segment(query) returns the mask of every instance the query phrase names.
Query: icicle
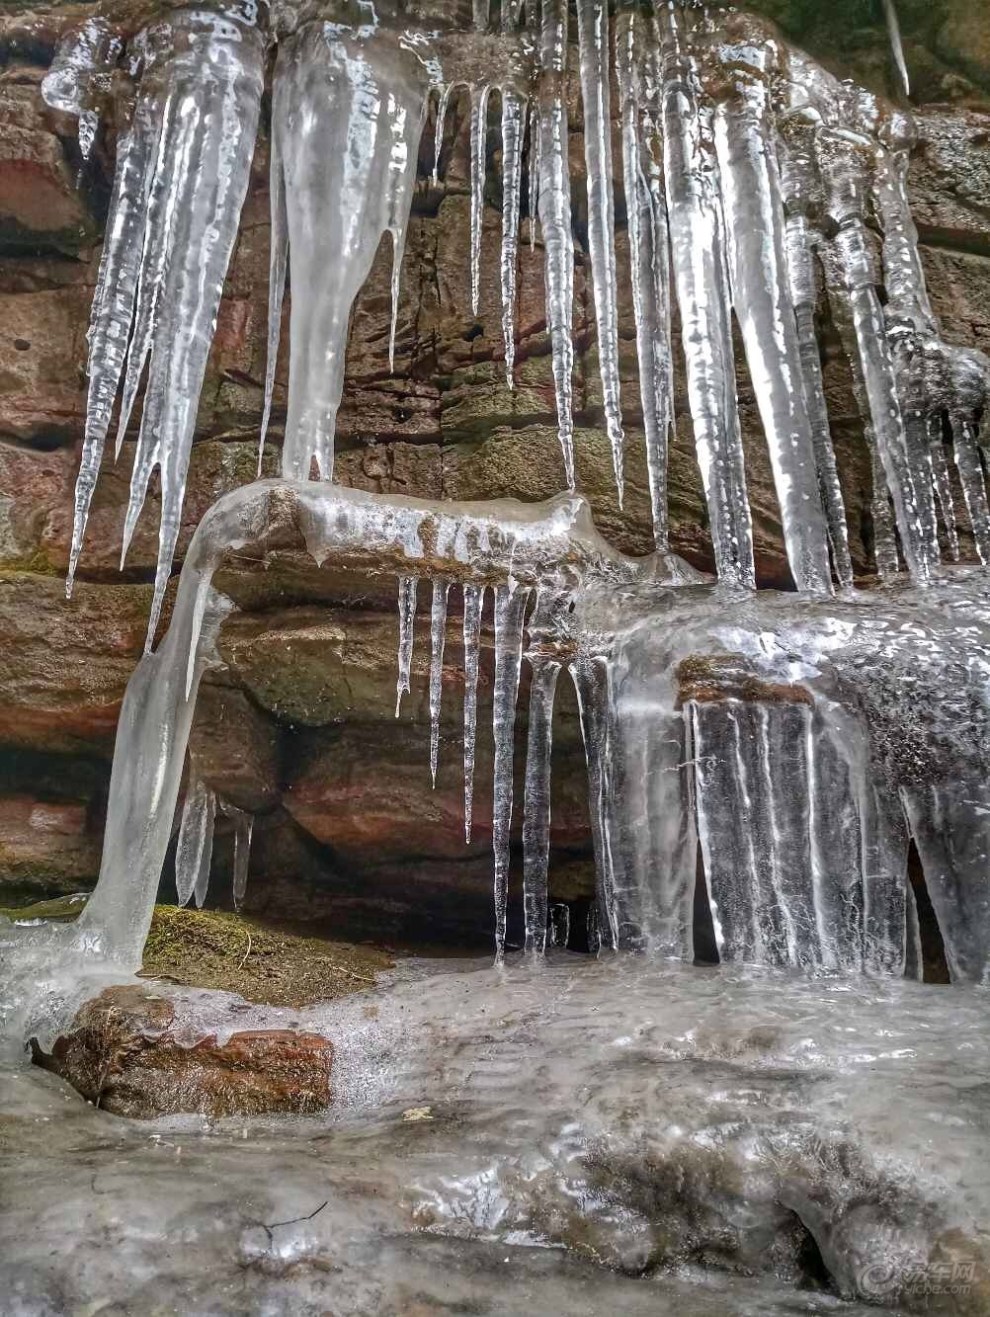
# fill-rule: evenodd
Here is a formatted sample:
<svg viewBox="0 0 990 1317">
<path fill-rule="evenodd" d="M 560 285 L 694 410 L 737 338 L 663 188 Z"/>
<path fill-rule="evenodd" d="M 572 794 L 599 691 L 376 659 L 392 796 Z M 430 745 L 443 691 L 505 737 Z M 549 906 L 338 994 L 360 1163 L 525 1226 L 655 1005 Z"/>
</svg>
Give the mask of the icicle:
<svg viewBox="0 0 990 1317">
<path fill-rule="evenodd" d="M 447 604 L 449 581 L 434 580 L 432 591 L 431 616 L 431 657 L 429 695 L 431 733 L 430 738 L 430 760 L 432 784 L 435 790 L 438 762 L 443 672 L 443 661 L 446 632 Z"/>
<path fill-rule="evenodd" d="M 529 243 L 531 252 L 535 250 L 536 234 L 539 212 L 540 168 L 540 110 L 538 102 L 533 102 L 530 107 L 529 119 L 530 131 L 530 142 L 528 171 L 528 193 L 527 198 L 529 221 Z"/>
<path fill-rule="evenodd" d="M 620 401 L 617 292 L 611 139 L 611 105 L 609 67 L 609 24 L 607 0 L 577 0 L 580 67 L 585 129 L 584 135 L 588 198 L 588 229 L 606 429 L 610 440 L 619 507 L 623 504 L 623 435 Z"/>
<path fill-rule="evenodd" d="M 817 137 L 821 172 L 827 188 L 826 211 L 838 231 L 822 248 L 830 291 L 837 290 L 846 307 L 856 345 L 864 391 L 878 453 L 893 500 L 902 546 L 911 574 L 924 582 L 938 563 L 938 546 L 931 506 L 930 460 L 925 446 L 909 441 L 899 398 L 884 315 L 875 286 L 864 219 L 865 195 L 874 155 L 869 140 L 854 141 L 847 135 L 824 128 Z"/>
<path fill-rule="evenodd" d="M 175 864 L 175 877 L 178 903 L 180 907 L 186 906 L 195 893 L 197 907 L 202 906 L 208 888 L 212 851 L 216 800 L 214 792 L 191 770 L 178 836 Z"/>
<path fill-rule="evenodd" d="M 432 178 L 435 187 L 439 181 L 439 170 L 446 119 L 452 94 L 459 84 L 455 83 L 449 83 L 444 85 L 439 99 L 435 134 L 434 157 L 434 164 Z"/>
<path fill-rule="evenodd" d="M 631 276 L 640 384 L 655 543 L 659 549 L 667 548 L 667 454 L 673 407 L 672 355 L 669 316 L 669 238 L 660 164 L 642 144 L 642 135 L 654 131 L 652 123 L 644 122 L 639 109 L 636 60 L 644 38 L 636 13 L 625 10 L 616 17 L 616 69 L 620 99 L 624 187 L 629 235 Z"/>
<path fill-rule="evenodd" d="M 410 681 L 416 611 L 417 577 L 400 577 L 398 591 L 399 632 L 397 693 L 395 716 L 399 718 L 402 695 L 410 691 Z"/>
<path fill-rule="evenodd" d="M 953 561 L 959 561 L 960 549 L 955 517 L 954 505 L 948 461 L 942 436 L 942 425 L 940 415 L 929 418 L 927 427 L 934 488 L 948 542 L 950 555 Z"/>
<path fill-rule="evenodd" d="M 271 156 L 270 163 L 270 259 L 266 370 L 263 414 L 260 432 L 258 458 L 258 478 L 263 470 L 264 449 L 270 420 L 281 331 L 281 324 L 288 255 L 288 226 L 286 206 L 285 180 L 277 138 L 273 137 L 270 147 Z"/>
<path fill-rule="evenodd" d="M 84 161 L 90 158 L 100 124 L 100 115 L 97 108 L 108 96 L 113 70 L 123 50 L 123 42 L 104 18 L 88 18 L 77 28 L 73 29 L 60 41 L 51 65 L 42 82 L 42 95 L 48 105 L 62 112 L 78 117 L 78 140 L 81 155 Z"/>
<path fill-rule="evenodd" d="M 464 658 L 464 812 L 465 843 L 471 844 L 477 722 L 477 710 L 481 625 L 485 587 L 466 584 L 463 588 L 463 636 Z"/>
<path fill-rule="evenodd" d="M 529 590 L 501 585 L 495 588 L 495 668 L 493 712 L 494 760 L 493 833 L 494 869 L 495 951 L 496 964 L 504 959 L 510 857 L 509 850 L 513 803 L 513 759 L 516 707 L 520 677 L 524 623 L 529 597 Z"/>
<path fill-rule="evenodd" d="M 910 80 L 905 59 L 899 23 L 894 0 L 882 0 L 891 45 L 891 49 L 900 84 L 900 89 L 905 97 L 910 97 Z"/>
<path fill-rule="evenodd" d="M 821 503 L 812 434 L 804 390 L 794 384 L 802 378 L 802 360 L 786 267 L 783 206 L 775 161 L 770 146 L 769 81 L 774 71 L 770 45 L 745 47 L 727 73 L 732 94 L 717 101 L 715 109 L 715 142 L 720 167 L 733 300 L 769 450 L 788 560 L 797 589 L 822 594 L 831 593 L 831 576 L 826 525 Z"/>
<path fill-rule="evenodd" d="M 135 456 L 122 548 L 123 562 L 145 498 L 153 467 L 161 468 L 162 497 L 158 563 L 148 634 L 149 646 L 155 633 L 177 539 L 198 402 L 219 302 L 249 177 L 263 81 L 264 43 L 260 32 L 189 10 L 174 14 L 166 39 L 160 31 L 155 39 L 164 47 L 153 74 L 163 87 L 158 140 L 149 187 L 139 202 L 145 213 L 144 240 L 118 437 L 119 449 L 145 364 L 148 368 L 145 408 Z"/>
<path fill-rule="evenodd" d="M 279 45 L 273 93 L 273 134 L 284 174 L 289 238 L 289 271 L 293 294 L 291 301 L 289 393 L 281 474 L 290 479 L 309 479 L 314 461 L 321 479 L 332 478 L 336 419 L 343 391 L 346 342 L 353 304 L 369 273 L 382 235 L 390 231 L 394 242 L 393 308 L 397 299 L 397 277 L 414 188 L 420 136 L 425 118 L 429 86 L 426 67 L 387 31 L 371 25 L 344 36 L 330 25 L 306 24 Z"/>
<path fill-rule="evenodd" d="M 672 6 L 657 15 L 662 25 L 662 120 L 664 135 L 664 170 L 675 279 L 679 307 L 696 448 L 708 506 L 717 572 L 720 579 L 752 587 L 755 583 L 751 519 L 746 488 L 741 432 L 736 398 L 724 227 L 717 178 L 712 165 L 714 154 L 710 117 L 700 104 L 696 63 L 682 51 L 678 12 Z"/>
<path fill-rule="evenodd" d="M 111 416 L 123 372 L 141 261 L 146 204 L 157 148 L 159 129 L 154 98 L 139 94 L 130 128 L 119 143 L 113 191 L 89 333 L 88 390 L 84 445 L 75 491 L 74 522 L 66 591 L 70 595 L 80 556 L 91 501 L 99 473 Z"/>
<path fill-rule="evenodd" d="M 977 551 L 982 563 L 990 565 L 990 509 L 987 498 L 985 479 L 978 449 L 976 428 L 975 423 L 955 415 L 951 420 L 954 445 L 954 458 L 975 541 Z"/>
<path fill-rule="evenodd" d="M 514 386 L 515 317 L 522 172 L 523 140 L 525 124 L 526 102 L 515 90 L 503 89 L 501 97 L 502 127 L 502 167 L 503 181 L 501 271 L 502 322 L 505 357 L 506 381 L 511 390 Z"/>
<path fill-rule="evenodd" d="M 550 908 L 549 938 L 551 947 L 567 949 L 570 938 L 570 907 L 564 903 L 554 903 Z"/>
<path fill-rule="evenodd" d="M 473 0 L 473 23 L 476 30 L 481 31 L 486 31 L 489 25 L 490 17 L 490 0 Z"/>
<path fill-rule="evenodd" d="M 822 235 L 812 225 L 811 214 L 822 198 L 814 160 L 814 134 L 820 121 L 817 113 L 801 108 L 780 120 L 781 189 L 785 211 L 785 256 L 795 320 L 807 413 L 809 419 L 819 491 L 825 515 L 834 571 L 843 589 L 852 587 L 853 574 L 844 501 L 838 475 L 828 415 L 815 322 L 818 294 L 812 254 Z"/>
<path fill-rule="evenodd" d="M 535 655 L 530 657 L 532 680 L 530 694 L 523 823 L 525 950 L 533 955 L 545 952 L 548 920 L 548 889 L 547 885 L 550 839 L 550 788 L 553 704 L 559 669 L 557 662 Z"/>
<path fill-rule="evenodd" d="M 472 312 L 477 317 L 480 305 L 481 261 L 487 155 L 487 123 L 488 105 L 491 88 L 486 84 L 478 88 L 472 88 L 470 128 L 471 155 L 470 202 L 470 235 L 471 293 Z"/>
<path fill-rule="evenodd" d="M 246 893 L 249 873 L 250 853 L 254 822 L 254 815 L 224 803 L 223 812 L 234 821 L 234 848 L 232 893 L 235 912 L 241 911 Z"/>
<path fill-rule="evenodd" d="M 543 0 L 541 44 L 542 77 L 539 98 L 539 216 L 544 245 L 548 327 L 550 334 L 559 431 L 567 487 L 573 490 L 575 482 L 573 443 L 572 379 L 574 355 L 572 333 L 574 262 L 568 151 L 568 117 L 562 82 L 566 66 L 567 42 L 567 0 Z"/>
<path fill-rule="evenodd" d="M 601 945 L 617 950 L 619 943 L 619 915 L 616 897 L 616 861 L 609 822 L 609 770 L 610 756 L 608 714 L 608 673 L 604 662 L 582 656 L 569 666 L 578 704 L 588 777 L 589 807 L 595 855 L 597 894 L 594 925 L 589 914 L 589 950 L 597 952 Z"/>
</svg>

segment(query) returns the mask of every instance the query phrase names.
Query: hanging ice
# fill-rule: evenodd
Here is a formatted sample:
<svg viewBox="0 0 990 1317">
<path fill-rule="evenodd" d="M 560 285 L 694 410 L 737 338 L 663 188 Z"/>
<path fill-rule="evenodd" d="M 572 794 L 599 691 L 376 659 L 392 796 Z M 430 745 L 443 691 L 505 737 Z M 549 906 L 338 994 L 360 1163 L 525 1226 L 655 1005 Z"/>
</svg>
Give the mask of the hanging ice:
<svg viewBox="0 0 990 1317">
<path fill-rule="evenodd" d="M 617 290 L 611 137 L 610 53 L 608 0 L 577 0 L 581 84 L 583 97 L 588 200 L 588 231 L 593 281 L 600 371 L 607 431 L 611 445 L 614 471 L 620 508 L 623 500 L 623 435 L 620 401 Z"/>
<path fill-rule="evenodd" d="M 660 12 L 662 69 L 661 106 L 665 146 L 664 167 L 675 285 L 677 291 L 695 442 L 708 507 L 716 567 L 720 578 L 748 586 L 755 585 L 751 521 L 746 489 L 741 433 L 736 399 L 724 227 L 717 175 L 713 167 L 714 145 L 710 115 L 701 101 L 697 62 L 685 51 L 679 13 L 672 7 Z"/>
<path fill-rule="evenodd" d="M 513 775 L 515 718 L 522 657 L 524 620 L 529 599 L 529 590 L 508 585 L 498 585 L 495 594 L 495 673 L 493 702 L 494 770 L 493 834 L 495 937 L 496 961 L 504 957 L 510 856 L 509 850 L 513 805 Z"/>
<path fill-rule="evenodd" d="M 414 630 L 416 611 L 417 579 L 412 577 L 400 577 L 398 589 L 398 609 L 399 631 L 397 692 L 395 716 L 399 718 L 402 695 L 410 692 L 411 665 L 414 639 Z"/>
<path fill-rule="evenodd" d="M 464 692 L 464 826 L 466 844 L 471 842 L 477 723 L 480 635 L 484 597 L 484 587 L 465 584 L 463 592 L 463 654 L 465 687 Z"/>
<path fill-rule="evenodd" d="M 525 948 L 528 953 L 542 954 L 545 950 L 548 927 L 548 872 L 550 837 L 550 788 L 553 706 L 560 663 L 542 656 L 530 655 L 531 677 L 523 823 L 523 835 Z"/>
<path fill-rule="evenodd" d="M 212 790 L 191 770 L 178 838 L 175 865 L 177 898 L 180 907 L 186 906 L 195 894 L 197 907 L 202 907 L 208 887 L 211 867 L 216 799 Z"/>
<path fill-rule="evenodd" d="M 539 217 L 545 252 L 546 299 L 559 432 L 567 488 L 575 488 L 572 404 L 572 377 L 574 356 L 572 334 L 573 288 L 574 284 L 567 110 L 562 82 L 566 68 L 568 23 L 566 0 L 543 0 L 541 38 L 541 70 L 538 105 Z"/>
<path fill-rule="evenodd" d="M 647 38 L 640 13 L 622 9 L 616 17 L 615 55 L 621 119 L 624 189 L 629 237 L 630 265 L 641 396 L 655 543 L 662 549 L 667 546 L 667 466 L 668 446 L 673 420 L 673 380 L 670 306 L 669 237 L 661 164 L 654 153 L 659 134 L 650 114 L 641 108 L 642 89 L 637 59 Z"/>
<path fill-rule="evenodd" d="M 130 58 L 139 83 L 134 113 L 121 147 L 92 320 L 86 435 L 77 489 L 69 589 L 78 560 L 111 412 L 128 357 L 121 410 L 121 439 L 147 365 L 145 404 L 134 460 L 122 548 L 123 561 L 142 508 L 153 469 L 160 468 L 162 492 L 158 563 L 147 643 L 154 637 L 176 546 L 197 407 L 221 293 L 247 185 L 262 91 L 265 51 L 264 35 L 236 5 L 229 15 L 179 9 L 140 35 Z"/>
<path fill-rule="evenodd" d="M 477 317 L 480 306 L 481 258 L 487 154 L 487 124 L 490 87 L 486 84 L 472 90 L 471 119 L 470 237 L 471 283 L 471 305 L 473 314 Z"/>
<path fill-rule="evenodd" d="M 342 395 L 347 334 L 352 306 L 369 272 L 382 235 L 391 233 L 398 279 L 415 179 L 419 143 L 426 111 L 429 76 L 421 60 L 394 34 L 380 40 L 375 24 L 348 30 L 336 23 L 310 23 L 280 44 L 273 89 L 273 252 L 272 289 L 281 293 L 281 251 L 287 232 L 291 286 L 289 395 L 282 462 L 285 477 L 308 480 L 314 463 L 321 479 L 332 478 L 336 418 Z M 269 342 L 276 341 L 281 298 L 274 297 Z"/>
<path fill-rule="evenodd" d="M 429 695 L 430 721 L 430 763 L 432 783 L 435 789 L 438 762 L 443 673 L 443 664 L 446 633 L 448 582 L 436 579 L 433 583 L 431 611 L 431 649 Z"/>
<path fill-rule="evenodd" d="M 500 279 L 502 302 L 502 321 L 505 356 L 506 381 L 510 390 L 514 385 L 515 322 L 523 150 L 526 103 L 514 89 L 504 88 L 501 94 L 503 203 Z"/>
</svg>

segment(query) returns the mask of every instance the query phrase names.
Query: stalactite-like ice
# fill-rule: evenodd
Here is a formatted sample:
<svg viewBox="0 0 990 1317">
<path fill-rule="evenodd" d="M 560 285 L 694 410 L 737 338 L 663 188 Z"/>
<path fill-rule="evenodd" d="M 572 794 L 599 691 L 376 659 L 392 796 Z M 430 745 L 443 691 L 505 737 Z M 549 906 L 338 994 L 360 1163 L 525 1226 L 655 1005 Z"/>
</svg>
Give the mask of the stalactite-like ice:
<svg viewBox="0 0 990 1317">
<path fill-rule="evenodd" d="M 464 693 L 464 820 L 465 842 L 470 844 L 472 827 L 477 723 L 480 635 L 484 598 L 484 586 L 465 585 L 463 591 L 463 661 L 465 686 Z"/>
<path fill-rule="evenodd" d="M 470 129 L 471 136 L 470 223 L 471 308 L 474 315 L 478 316 L 480 305 L 481 261 L 487 154 L 488 107 L 491 87 L 485 84 L 472 90 Z"/>
<path fill-rule="evenodd" d="M 664 137 L 664 169 L 675 284 L 680 312 L 688 387 L 697 453 L 708 507 L 716 566 L 720 579 L 752 586 L 755 582 L 750 511 L 747 497 L 741 434 L 736 396 L 724 227 L 710 115 L 702 104 L 697 61 L 685 50 L 681 17 L 673 7 L 661 11 L 661 108 Z"/>
<path fill-rule="evenodd" d="M 178 837 L 175 865 L 177 898 L 180 907 L 186 906 L 195 894 L 198 906 L 202 906 L 208 886 L 211 867 L 216 800 L 214 792 L 191 770 Z"/>
<path fill-rule="evenodd" d="M 550 336 L 559 432 L 566 486 L 573 490 L 575 483 L 572 402 L 572 378 L 574 359 L 572 324 L 574 283 L 570 180 L 568 149 L 568 115 L 563 84 L 567 63 L 568 18 L 566 0 L 542 0 L 541 69 L 538 101 L 539 169 L 538 211 L 545 253 L 545 273 L 548 329 Z"/>
<path fill-rule="evenodd" d="M 577 7 L 581 82 L 583 96 L 588 203 L 588 227 L 604 410 L 620 507 L 623 500 L 623 434 L 620 401 L 617 289 L 611 136 L 610 51 L 608 6 L 606 0 L 578 0 Z"/>
<path fill-rule="evenodd" d="M 342 396 L 347 333 L 353 303 L 366 279 L 383 233 L 391 233 L 397 270 L 404 246 L 429 87 L 429 74 L 414 50 L 395 33 L 380 35 L 374 23 L 348 31 L 335 23 L 312 23 L 280 43 L 274 78 L 273 113 L 274 166 L 283 172 L 276 189 L 284 189 L 291 287 L 289 398 L 281 469 L 287 477 L 308 479 L 314 462 L 321 478 L 331 479 L 336 418 Z M 272 321 L 280 314 L 280 306 L 272 304 Z"/>
<path fill-rule="evenodd" d="M 249 875 L 250 854 L 254 823 L 254 818 L 252 814 L 225 803 L 222 810 L 233 821 L 234 835 L 232 898 L 235 911 L 240 912 L 246 895 Z"/>
<path fill-rule="evenodd" d="M 657 547 L 666 548 L 668 533 L 667 500 L 667 467 L 668 447 L 673 421 L 673 363 L 670 318 L 669 236 L 661 165 L 654 154 L 659 133 L 650 113 L 641 108 L 642 93 L 638 58 L 648 37 L 639 11 L 624 9 L 616 17 L 615 56 L 621 120 L 624 190 L 629 238 L 631 283 L 637 339 L 637 351 L 654 535 Z"/>
<path fill-rule="evenodd" d="M 398 653 L 398 674 L 396 692 L 395 717 L 400 715 L 402 695 L 410 692 L 410 682 L 417 600 L 417 578 L 404 576 L 399 578 L 398 593 L 398 614 L 399 630 Z"/>
<path fill-rule="evenodd" d="M 429 696 L 430 722 L 430 764 L 432 783 L 435 788 L 438 763 L 443 676 L 444 649 L 446 636 L 448 581 L 434 580 L 431 607 L 431 646 Z"/>
<path fill-rule="evenodd" d="M 523 156 L 523 145 L 526 117 L 526 103 L 516 91 L 510 88 L 503 88 L 501 95 L 503 201 L 500 276 L 502 303 L 502 321 L 507 386 L 514 388 L 515 329 L 515 308 L 517 293 L 518 254 Z"/>
<path fill-rule="evenodd" d="M 511 583 L 497 586 L 495 594 L 495 670 L 493 699 L 494 781 L 493 816 L 495 950 L 497 962 L 504 958 L 510 857 L 509 851 L 513 806 L 513 777 L 515 720 L 522 659 L 524 623 L 530 592 Z"/>
<path fill-rule="evenodd" d="M 541 954 L 545 951 L 548 925 L 548 870 L 550 839 L 550 789 L 553 710 L 555 692 L 560 666 L 555 660 L 534 654 L 529 656 L 532 673 L 530 693 L 523 824 L 523 888 L 526 952 Z"/>
<path fill-rule="evenodd" d="M 152 470 L 160 468 L 162 489 L 158 563 L 148 639 L 154 636 L 176 546 L 197 408 L 220 297 L 246 191 L 262 93 L 265 47 L 262 33 L 235 7 L 229 15 L 192 9 L 179 10 L 146 31 L 133 46 L 132 63 L 139 81 L 135 111 L 121 148 L 92 324 L 86 435 L 77 491 L 69 586 L 77 564 L 110 417 L 127 354 L 120 427 L 121 438 L 147 365 L 145 404 L 135 455 L 123 542 L 123 558 L 143 506 Z"/>
</svg>

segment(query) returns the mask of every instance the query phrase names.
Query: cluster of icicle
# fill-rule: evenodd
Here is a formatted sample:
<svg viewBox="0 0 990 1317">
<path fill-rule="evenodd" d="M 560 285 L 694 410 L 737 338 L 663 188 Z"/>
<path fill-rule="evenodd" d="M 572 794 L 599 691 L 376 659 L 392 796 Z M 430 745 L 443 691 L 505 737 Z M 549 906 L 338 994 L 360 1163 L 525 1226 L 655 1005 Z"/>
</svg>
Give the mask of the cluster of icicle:
<svg viewBox="0 0 990 1317">
<path fill-rule="evenodd" d="M 898 568 L 897 536 L 910 573 L 925 581 L 939 563 L 938 511 L 953 555 L 958 542 L 943 430 L 948 433 L 979 555 L 990 557 L 990 522 L 977 430 L 990 385 L 987 359 L 944 344 L 929 303 L 904 183 L 911 122 L 850 85 L 839 83 L 745 15 L 666 3 L 623 2 L 612 17 L 604 0 L 577 0 L 577 50 L 583 106 L 590 252 L 604 409 L 620 499 L 623 485 L 612 124 L 618 122 L 643 421 L 656 543 L 667 539 L 666 465 L 673 419 L 671 310 L 678 308 L 691 416 L 720 578 L 754 584 L 753 542 L 733 361 L 732 316 L 737 316 L 769 449 L 789 561 L 798 589 L 825 593 L 852 580 L 846 519 L 825 403 L 815 325 L 823 291 L 849 350 L 873 464 L 876 559 L 881 576 Z M 478 0 L 472 34 L 361 9 L 358 22 L 339 4 L 282 7 L 273 81 L 270 316 L 262 443 L 271 412 L 284 289 L 291 275 L 290 370 L 282 470 L 289 479 L 330 478 L 350 313 L 384 232 L 394 245 L 392 357 L 402 256 L 431 94 L 438 96 L 434 178 L 439 171 L 446 111 L 458 87 L 471 96 L 470 260 L 472 304 L 478 311 L 490 101 L 501 103 L 502 187 L 501 295 L 507 381 L 513 382 L 518 248 L 528 139 L 530 235 L 541 232 L 564 483 L 574 489 L 572 342 L 574 260 L 568 144 L 569 20 L 565 0 L 506 2 L 496 23 Z M 199 391 L 247 183 L 263 86 L 266 42 L 258 6 L 245 0 L 221 0 L 218 11 L 179 8 L 124 45 L 96 18 L 64 43 L 44 86 L 51 103 L 79 114 L 81 140 L 89 146 L 109 79 L 119 76 L 134 90 L 123 130 L 90 337 L 90 392 L 69 575 L 71 588 L 115 401 L 119 394 L 118 455 L 146 366 L 147 385 L 123 540 L 125 555 L 155 466 L 162 474 L 160 550 L 150 644 L 174 556 Z"/>
</svg>

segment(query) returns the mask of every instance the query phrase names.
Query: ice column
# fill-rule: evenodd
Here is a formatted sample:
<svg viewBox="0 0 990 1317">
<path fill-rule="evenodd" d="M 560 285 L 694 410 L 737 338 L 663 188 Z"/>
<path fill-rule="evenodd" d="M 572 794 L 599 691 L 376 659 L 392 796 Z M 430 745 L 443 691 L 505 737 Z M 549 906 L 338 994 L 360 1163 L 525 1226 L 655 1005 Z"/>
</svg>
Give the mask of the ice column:
<svg viewBox="0 0 990 1317">
<path fill-rule="evenodd" d="M 374 24 L 346 30 L 335 24 L 313 22 L 280 43 L 273 92 L 273 168 L 282 172 L 272 189 L 273 203 L 284 196 L 292 297 L 290 331 L 289 396 L 282 464 L 285 477 L 308 480 L 314 461 L 321 479 L 331 479 L 336 418 L 342 395 L 347 334 L 352 305 L 368 275 L 382 234 L 392 235 L 396 273 L 401 261 L 415 179 L 419 141 L 425 116 L 429 81 L 426 69 L 396 33 L 381 30 Z M 276 261 L 284 238 L 277 228 L 283 216 L 273 213 L 273 289 L 282 281 Z M 281 306 L 271 306 L 273 325 Z"/>
<path fill-rule="evenodd" d="M 623 499 L 623 434 L 620 403 L 617 289 L 611 136 L 611 118 L 609 18 L 607 0 L 577 0 L 580 68 L 584 116 L 584 134 L 588 200 L 588 227 L 604 410 L 620 507 Z"/>
<path fill-rule="evenodd" d="M 573 363 L 572 318 L 574 281 L 567 110 L 563 83 L 567 59 L 568 17 L 566 0 L 542 0 L 541 71 L 539 94 L 539 216 L 545 251 L 545 270 L 548 326 L 550 335 L 560 441 L 567 487 L 573 490 L 575 481 L 573 445 L 572 390 Z"/>
<path fill-rule="evenodd" d="M 844 502 L 839 480 L 826 403 L 815 321 L 818 292 L 814 266 L 814 253 L 822 241 L 816 222 L 821 210 L 822 194 L 814 159 L 814 135 L 820 120 L 816 111 L 797 111 L 781 116 L 779 122 L 782 189 L 786 219 L 786 261 L 797 332 L 806 403 L 810 425 L 821 500 L 825 512 L 834 569 L 840 585 L 847 589 L 854 583 Z"/>
<path fill-rule="evenodd" d="M 716 565 L 720 579 L 751 586 L 755 584 L 751 519 L 747 497 L 742 444 L 735 387 L 725 235 L 710 109 L 702 100 L 696 59 L 684 48 L 681 16 L 673 6 L 661 10 L 661 105 L 664 140 L 664 167 L 674 275 L 680 314 L 695 443 L 709 512 Z"/>
<path fill-rule="evenodd" d="M 550 842 L 550 793 L 553 705 L 560 666 L 558 662 L 538 653 L 531 653 L 529 657 L 532 674 L 530 694 L 523 823 L 523 886 L 526 952 L 540 954 L 545 951 L 548 925 L 548 869 Z"/>
<path fill-rule="evenodd" d="M 622 9 L 616 17 L 615 53 L 621 122 L 624 190 L 629 238 L 631 279 L 636 330 L 641 404 L 643 412 L 654 536 L 658 548 L 666 548 L 668 531 L 667 486 L 668 445 L 673 421 L 673 380 L 670 305 L 669 236 L 659 148 L 659 131 L 649 111 L 640 107 L 645 94 L 640 86 L 639 57 L 649 36 L 642 17 L 636 10 Z"/>
<path fill-rule="evenodd" d="M 513 759 L 515 719 L 522 658 L 524 622 L 530 593 L 526 588 L 499 585 L 495 592 L 495 672 L 493 722 L 494 746 L 494 787 L 493 820 L 495 936 L 496 962 L 504 958 L 510 855 L 509 851 L 513 804 Z"/>
<path fill-rule="evenodd" d="M 832 591 L 826 527 L 820 499 L 812 434 L 802 381 L 802 359 L 786 266 L 783 210 L 769 114 L 769 81 L 775 71 L 771 42 L 735 46 L 732 66 L 715 75 L 725 79 L 715 106 L 714 137 L 720 168 L 732 294 L 769 449 L 788 559 L 797 589 L 821 594 Z"/>
<path fill-rule="evenodd" d="M 846 306 L 856 345 L 875 442 L 893 500 L 902 546 L 911 574 L 926 581 L 939 560 L 931 492 L 930 462 L 910 446 L 899 399 L 883 310 L 879 300 L 865 222 L 866 198 L 872 172 L 874 148 L 871 139 L 824 126 L 817 135 L 817 161 L 826 186 L 825 211 L 836 231 L 827 246 L 832 286 Z"/>
</svg>

